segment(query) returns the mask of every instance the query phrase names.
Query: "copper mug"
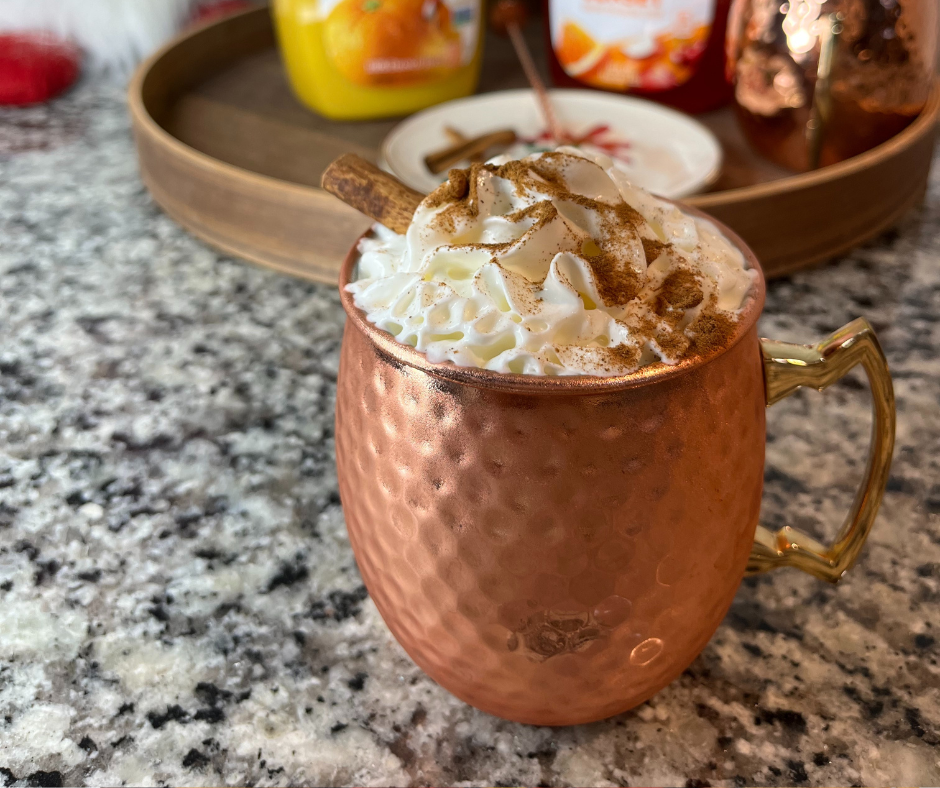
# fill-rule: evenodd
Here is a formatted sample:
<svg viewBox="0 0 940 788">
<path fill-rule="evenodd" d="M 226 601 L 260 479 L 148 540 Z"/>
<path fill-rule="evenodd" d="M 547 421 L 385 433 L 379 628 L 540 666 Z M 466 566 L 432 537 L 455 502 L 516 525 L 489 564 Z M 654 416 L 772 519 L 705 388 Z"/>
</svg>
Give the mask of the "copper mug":
<svg viewBox="0 0 940 788">
<path fill-rule="evenodd" d="M 721 227 L 760 274 L 755 293 L 728 345 L 715 354 L 669 366 L 658 364 L 621 377 L 551 377 L 504 374 L 434 362 L 368 322 L 344 288 L 352 276 L 357 255 L 352 250 L 339 273 L 342 302 L 348 316 L 341 353 L 336 406 L 336 451 L 340 493 L 351 544 L 366 586 L 385 622 L 412 659 L 438 683 L 468 704 L 509 720 L 542 725 L 585 723 L 620 713 L 646 700 L 679 676 L 709 641 L 727 611 L 744 574 L 790 565 L 835 583 L 855 561 L 873 523 L 887 482 L 895 431 L 893 388 L 885 359 L 871 326 L 860 318 L 813 347 L 758 339 L 756 324 L 764 302 L 765 283 L 756 258 L 734 234 Z M 837 541 L 828 547 L 789 527 L 772 533 L 758 525 L 765 450 L 765 408 L 803 386 L 822 389 L 862 363 L 872 389 L 874 417 L 868 468 Z"/>
<path fill-rule="evenodd" d="M 735 101 L 740 128 L 754 148 L 776 163 L 793 170 L 815 169 L 861 154 L 901 132 L 921 114 L 930 101 L 937 102 L 938 4 L 936 0 L 734 0 L 728 25 L 727 60 L 728 76 L 735 82 Z"/>
</svg>

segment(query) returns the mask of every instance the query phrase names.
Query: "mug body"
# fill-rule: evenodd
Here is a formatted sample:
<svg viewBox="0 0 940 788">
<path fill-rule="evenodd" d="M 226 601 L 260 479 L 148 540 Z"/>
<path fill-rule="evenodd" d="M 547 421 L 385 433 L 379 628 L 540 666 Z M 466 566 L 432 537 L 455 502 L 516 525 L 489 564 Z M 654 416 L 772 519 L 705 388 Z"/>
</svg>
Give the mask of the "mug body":
<svg viewBox="0 0 940 788">
<path fill-rule="evenodd" d="M 529 378 L 435 364 L 368 323 L 343 290 L 347 320 L 337 386 L 336 449 L 340 493 L 352 547 L 369 594 L 397 640 L 424 671 L 457 697 L 485 711 L 515 721 L 544 725 L 581 723 L 608 717 L 641 703 L 677 677 L 705 646 L 727 611 L 747 564 L 759 515 L 765 443 L 765 391 L 756 320 L 763 303 L 763 278 L 731 344 L 718 354 L 673 368 L 645 370 L 623 378 Z M 341 288 L 350 279 L 352 256 L 341 273 Z"/>
</svg>

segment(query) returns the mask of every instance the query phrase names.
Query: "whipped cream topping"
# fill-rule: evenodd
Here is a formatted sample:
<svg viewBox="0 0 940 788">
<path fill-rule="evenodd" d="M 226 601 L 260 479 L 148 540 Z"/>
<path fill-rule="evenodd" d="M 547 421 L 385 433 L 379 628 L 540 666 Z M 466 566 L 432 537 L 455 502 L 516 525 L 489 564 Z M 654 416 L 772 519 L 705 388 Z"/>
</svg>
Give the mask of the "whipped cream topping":
<svg viewBox="0 0 940 788">
<path fill-rule="evenodd" d="M 658 361 L 673 365 L 691 355 L 706 353 L 728 340 L 756 278 L 756 272 L 748 269 L 743 255 L 712 224 L 632 186 L 607 157 L 589 158 L 578 150 L 565 148 L 515 161 L 500 157 L 466 170 L 451 170 L 449 179 L 420 203 L 406 236 L 399 235 L 378 224 L 360 243 L 357 279 L 346 286 L 369 321 L 425 354 L 430 361 L 532 375 L 620 375 Z"/>
</svg>

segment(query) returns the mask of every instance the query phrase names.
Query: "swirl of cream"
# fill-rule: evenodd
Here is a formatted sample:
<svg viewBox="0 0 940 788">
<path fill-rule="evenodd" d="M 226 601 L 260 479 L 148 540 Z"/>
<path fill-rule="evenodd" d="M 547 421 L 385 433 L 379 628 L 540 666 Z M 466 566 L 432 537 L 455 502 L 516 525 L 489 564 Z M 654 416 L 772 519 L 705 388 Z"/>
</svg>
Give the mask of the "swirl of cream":
<svg viewBox="0 0 940 788">
<path fill-rule="evenodd" d="M 756 273 L 747 269 L 743 255 L 711 224 L 632 186 L 608 160 L 588 158 L 577 150 L 565 148 L 515 161 L 498 158 L 466 170 L 452 170 L 448 181 L 422 201 L 404 237 L 378 225 L 360 243 L 357 279 L 346 286 L 371 322 L 427 355 L 428 359 L 504 372 L 539 375 L 618 375 L 658 360 L 670 365 L 727 337 L 747 299 Z"/>
</svg>

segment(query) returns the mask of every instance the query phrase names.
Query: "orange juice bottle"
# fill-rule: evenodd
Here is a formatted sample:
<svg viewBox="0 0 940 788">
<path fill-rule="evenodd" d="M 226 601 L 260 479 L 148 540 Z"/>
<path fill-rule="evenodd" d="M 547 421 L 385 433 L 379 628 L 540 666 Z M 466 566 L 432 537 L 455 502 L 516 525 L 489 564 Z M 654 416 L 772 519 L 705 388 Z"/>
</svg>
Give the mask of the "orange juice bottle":
<svg viewBox="0 0 940 788">
<path fill-rule="evenodd" d="M 362 119 L 404 115 L 431 105 L 474 93 L 478 79 L 483 45 L 482 0 L 274 0 L 273 9 L 282 54 L 294 92 L 303 103 L 325 116 L 335 119 Z"/>
</svg>

